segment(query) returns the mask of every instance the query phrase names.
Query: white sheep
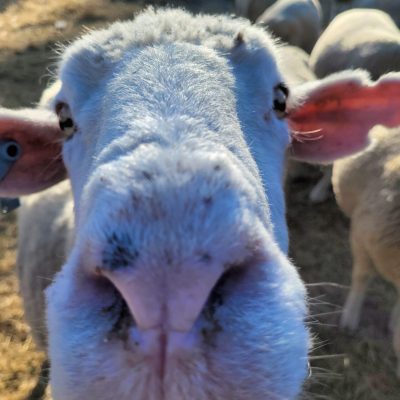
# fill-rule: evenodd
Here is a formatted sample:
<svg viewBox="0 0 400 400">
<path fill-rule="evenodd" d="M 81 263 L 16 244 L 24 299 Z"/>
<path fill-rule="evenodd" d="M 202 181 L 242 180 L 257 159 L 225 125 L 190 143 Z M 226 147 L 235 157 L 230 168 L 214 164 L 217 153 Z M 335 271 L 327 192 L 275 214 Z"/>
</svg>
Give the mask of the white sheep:
<svg viewBox="0 0 400 400">
<path fill-rule="evenodd" d="M 361 8 L 376 9 L 383 11 L 390 15 L 397 25 L 400 25 L 400 2 L 397 0 L 355 0 L 339 1 L 337 0 L 332 2 L 333 4 L 332 10 L 334 14 L 338 14 L 349 9 Z"/>
<path fill-rule="evenodd" d="M 291 87 L 296 87 L 308 82 L 317 80 L 317 79 L 309 64 L 309 55 L 302 49 L 296 46 L 285 45 L 279 48 L 279 68 L 284 77 L 286 83 Z"/>
<path fill-rule="evenodd" d="M 47 347 L 47 335 L 44 315 L 45 311 L 44 290 L 52 281 L 54 277 L 65 261 L 72 238 L 70 238 L 73 227 L 73 206 L 69 181 L 64 181 L 51 188 L 30 196 L 23 197 L 21 206 L 18 212 L 18 223 L 19 231 L 18 240 L 17 271 L 20 284 L 20 288 L 24 303 L 25 316 L 31 328 L 36 343 L 41 350 L 46 351 Z"/>
<path fill-rule="evenodd" d="M 59 124 L 42 110 L 0 111 L 0 136 L 16 140 L 22 148 L 22 156 L 0 184 L 0 195 L 23 195 L 51 186 L 64 177 L 66 168 L 72 188 L 73 202 L 66 185 L 24 201 L 20 216 L 19 258 L 22 279 L 37 281 L 42 276 L 53 281 L 47 291 L 47 321 L 52 393 L 55 400 L 91 399 L 202 400 L 295 399 L 307 374 L 307 355 L 311 341 L 304 320 L 307 314 L 304 286 L 287 256 L 288 242 L 282 179 L 286 148 L 297 158 L 323 162 L 365 147 L 368 128 L 378 122 L 399 125 L 400 117 L 392 118 L 399 99 L 385 103 L 387 88 L 400 89 L 400 76 L 392 75 L 373 85 L 364 72 L 349 72 L 298 87 L 291 97 L 277 65 L 279 50 L 267 33 L 244 20 L 204 15 L 195 17 L 181 10 L 149 10 L 129 22 L 114 24 L 107 29 L 89 33 L 64 50 L 58 75 L 62 86 L 51 103 L 59 119 Z M 54 271 L 58 269 L 66 249 L 70 249 L 60 272 L 54 276 L 41 270 L 41 253 L 54 256 Z M 367 104 L 370 110 L 362 126 L 357 122 Z M 38 311 L 30 320 L 34 326 L 44 317 Z M 27 266 L 36 273 L 28 278 L 24 270 Z M 341 130 L 335 125 L 340 117 Z"/>
<path fill-rule="evenodd" d="M 235 10 L 237 15 L 245 17 L 249 19 L 254 22 L 267 8 L 274 4 L 276 0 L 235 0 Z"/>
<path fill-rule="evenodd" d="M 266 9 L 274 4 L 278 0 L 235 0 L 235 11 L 237 15 L 245 17 L 249 19 L 254 22 Z M 335 15 L 338 11 L 337 12 L 339 6 L 336 4 L 335 0 L 318 0 L 321 6 L 323 17 L 324 26 L 332 19 L 332 15 Z"/>
<path fill-rule="evenodd" d="M 265 10 L 257 19 L 257 24 L 264 26 L 277 37 L 283 41 L 291 45 L 300 47 L 308 53 L 310 53 L 321 32 L 322 22 L 322 16 L 321 7 L 318 0 L 278 0 L 277 2 Z"/>
<path fill-rule="evenodd" d="M 400 268 L 399 264 L 400 256 L 400 216 L 399 212 L 400 196 L 400 128 L 390 130 L 378 125 L 370 133 L 372 144 L 365 150 L 355 155 L 335 162 L 333 169 L 333 177 L 332 181 L 337 202 L 342 210 L 351 220 L 350 239 L 353 258 L 353 265 L 351 289 L 346 301 L 340 321 L 341 327 L 354 331 L 359 325 L 362 307 L 368 284 L 373 277 L 378 273 L 395 286 L 399 294 L 396 304 L 393 309 L 390 325 L 393 335 L 393 346 L 398 359 L 397 374 L 400 378 Z"/>
<path fill-rule="evenodd" d="M 343 70 L 359 68 L 365 69 L 372 75 L 373 79 L 377 79 L 384 74 L 391 71 L 400 71 L 400 32 L 391 18 L 384 12 L 377 10 L 364 10 L 356 9 L 344 12 L 336 16 L 318 40 L 310 56 L 310 64 L 316 75 L 321 78 Z M 322 178 L 314 189 L 311 198 L 313 202 L 320 202 L 328 197 L 331 178 L 331 169 L 327 167 Z"/>
<path fill-rule="evenodd" d="M 318 77 L 322 78 L 332 73 L 353 68 L 362 68 L 368 70 L 375 80 L 387 72 L 400 70 L 400 31 L 388 14 L 378 10 L 368 10 L 354 9 L 342 13 L 336 16 L 318 40 L 310 56 L 310 65 Z"/>
</svg>

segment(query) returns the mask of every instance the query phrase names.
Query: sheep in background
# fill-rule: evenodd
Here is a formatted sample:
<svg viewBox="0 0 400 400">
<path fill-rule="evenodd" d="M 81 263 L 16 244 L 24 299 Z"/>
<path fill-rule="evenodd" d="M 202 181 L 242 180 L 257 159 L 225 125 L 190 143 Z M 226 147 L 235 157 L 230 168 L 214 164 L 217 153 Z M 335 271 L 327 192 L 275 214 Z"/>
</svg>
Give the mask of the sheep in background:
<svg viewBox="0 0 400 400">
<path fill-rule="evenodd" d="M 373 79 L 377 79 L 384 74 L 391 71 L 400 71 L 400 32 L 387 13 L 377 10 L 363 10 L 358 9 L 347 11 L 335 17 L 331 23 L 322 34 L 315 45 L 310 57 L 310 65 L 319 79 L 343 70 L 361 68 L 369 71 Z M 312 197 L 314 202 L 320 202 L 328 197 L 331 183 L 331 169 L 327 167 L 323 177 L 313 191 Z"/>
<path fill-rule="evenodd" d="M 276 3 L 276 0 L 235 0 L 235 10 L 237 15 L 242 16 L 248 18 L 253 22 L 269 7 Z M 329 23 L 335 13 L 337 9 L 336 0 L 319 0 L 320 5 L 322 10 L 323 24 L 325 26 Z"/>
<path fill-rule="evenodd" d="M 279 56 L 279 66 L 287 84 L 291 87 L 295 87 L 311 81 L 316 81 L 317 79 L 309 64 L 309 55 L 299 47 L 290 45 L 285 45 L 280 47 Z"/>
<path fill-rule="evenodd" d="M 277 37 L 288 44 L 299 47 L 309 53 L 311 52 L 321 32 L 322 19 L 321 11 L 321 7 L 318 0 L 279 0 L 264 11 L 262 15 L 257 18 L 257 24 L 264 26 Z"/>
<path fill-rule="evenodd" d="M 47 336 L 44 328 L 45 320 L 45 303 L 43 294 L 44 290 L 52 281 L 56 272 L 60 269 L 65 260 L 70 241 L 68 237 L 73 226 L 70 188 L 67 180 L 53 187 L 33 195 L 21 197 L 21 206 L 18 211 L 18 227 L 19 227 L 17 261 L 17 272 L 20 284 L 20 290 L 23 298 L 25 316 L 31 328 L 32 334 L 39 349 L 43 351 L 47 350 Z M 43 92 L 38 108 L 48 108 L 53 98 L 60 88 L 59 81 Z M 65 205 L 61 199 L 67 200 Z"/>
<path fill-rule="evenodd" d="M 279 50 L 262 29 L 228 17 L 193 16 L 180 10 L 146 11 L 131 22 L 117 23 L 105 30 L 89 33 L 66 49 L 60 67 L 61 88 L 51 103 L 59 118 L 59 124 L 41 110 L 0 111 L 0 134 L 18 141 L 24 153 L 0 185 L 0 195 L 24 195 L 53 185 L 64 177 L 66 167 L 72 185 L 74 216 L 67 186 L 59 186 L 45 205 L 42 194 L 23 202 L 20 219 L 20 230 L 29 229 L 19 243 L 19 260 L 26 260 L 33 251 L 58 254 L 53 263 L 55 274 L 66 249 L 70 248 L 66 261 L 47 291 L 47 319 L 52 391 L 55 399 L 132 399 L 176 400 L 226 398 L 234 400 L 296 398 L 306 375 L 309 338 L 304 321 L 306 311 L 304 286 L 287 256 L 288 242 L 282 181 L 284 158 L 290 141 L 293 155 L 304 160 L 321 161 L 332 160 L 364 147 L 368 127 L 378 122 L 397 125 L 400 118 L 392 119 L 400 99 L 385 102 L 388 87 L 399 92 L 400 76 L 389 76 L 373 86 L 364 73 L 350 72 L 300 86 L 291 97 L 276 64 Z M 371 108 L 362 127 L 355 123 L 367 104 Z M 21 261 L 21 270 L 28 266 L 42 275 L 38 262 Z M 37 206 L 52 220 L 42 224 L 35 214 Z M 342 116 L 340 131 L 334 123 Z M 42 227 L 42 234 L 29 234 Z M 49 235 L 62 235 L 61 242 Z M 355 103 L 350 114 L 346 105 Z M 31 322 L 38 325 L 42 314 Z"/>
<path fill-rule="evenodd" d="M 249 19 L 253 22 L 269 7 L 274 4 L 276 0 L 235 0 L 235 9 L 237 15 L 245 17 Z"/>
<path fill-rule="evenodd" d="M 397 374 L 400 378 L 400 198 L 400 128 L 390 130 L 378 125 L 371 132 L 371 145 L 365 150 L 350 157 L 339 160 L 334 163 L 332 180 L 337 203 L 345 214 L 351 219 L 350 238 L 353 260 L 353 264 L 351 288 L 344 307 L 340 323 L 341 327 L 355 332 L 359 324 L 362 306 L 370 279 L 377 273 L 393 284 L 398 292 L 398 299 L 393 309 L 390 324 L 393 335 L 393 346 L 398 359 Z"/>
<path fill-rule="evenodd" d="M 318 78 L 322 78 L 330 74 L 347 69 L 361 68 L 369 71 L 373 79 L 377 79 L 387 72 L 400 70 L 400 31 L 388 14 L 378 10 L 369 10 L 353 9 L 337 15 L 320 37 L 313 50 L 310 57 L 310 64 Z"/>
<path fill-rule="evenodd" d="M 65 261 L 72 240 L 73 224 L 72 199 L 69 181 L 64 181 L 53 187 L 37 194 L 23 197 L 18 214 L 18 237 L 17 268 L 20 290 L 23 300 L 25 318 L 30 326 L 32 335 L 38 349 L 47 353 L 47 339 L 44 291 L 52 282 L 56 273 L 60 270 Z M 48 362 L 44 361 L 37 384 L 33 390 L 30 398 L 41 399 L 48 383 Z"/>
<path fill-rule="evenodd" d="M 400 2 L 397 0 L 352 0 L 340 1 L 336 0 L 332 8 L 334 14 L 338 14 L 345 11 L 349 9 L 363 8 L 367 9 L 377 9 L 385 12 L 391 16 L 398 26 L 400 25 Z"/>
</svg>

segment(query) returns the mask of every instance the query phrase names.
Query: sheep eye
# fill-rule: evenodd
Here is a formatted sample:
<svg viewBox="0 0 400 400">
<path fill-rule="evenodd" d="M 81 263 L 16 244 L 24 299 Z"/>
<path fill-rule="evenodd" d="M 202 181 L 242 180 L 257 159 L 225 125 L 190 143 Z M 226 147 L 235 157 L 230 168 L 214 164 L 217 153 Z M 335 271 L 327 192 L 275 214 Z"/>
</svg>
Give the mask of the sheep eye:
<svg viewBox="0 0 400 400">
<path fill-rule="evenodd" d="M 64 135 L 67 140 L 71 138 L 74 134 L 76 132 L 77 128 L 73 121 L 69 107 L 66 103 L 58 103 L 56 106 L 56 112 L 58 116 L 59 120 L 59 124 L 60 128 Z"/>
<path fill-rule="evenodd" d="M 287 87 L 284 83 L 279 83 L 274 89 L 274 93 L 273 108 L 278 118 L 281 119 L 285 118 L 287 114 L 286 109 L 286 104 L 289 93 L 289 91 Z"/>
</svg>

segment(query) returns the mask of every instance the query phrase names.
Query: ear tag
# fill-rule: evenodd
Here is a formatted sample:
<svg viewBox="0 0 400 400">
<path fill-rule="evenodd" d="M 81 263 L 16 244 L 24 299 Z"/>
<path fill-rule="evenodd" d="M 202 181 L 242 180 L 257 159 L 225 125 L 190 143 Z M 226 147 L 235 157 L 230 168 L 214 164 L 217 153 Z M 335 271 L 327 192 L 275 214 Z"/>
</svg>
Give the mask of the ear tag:
<svg viewBox="0 0 400 400">
<path fill-rule="evenodd" d="M 20 145 L 16 142 L 12 140 L 4 140 L 0 142 L 0 181 L 4 179 L 7 174 L 16 161 L 21 157 L 21 150 Z M 0 198 L 0 211 L 2 214 L 6 214 L 14 210 L 20 206 L 20 202 L 18 198 Z"/>
<path fill-rule="evenodd" d="M 0 181 L 3 180 L 13 165 L 21 156 L 21 150 L 20 145 L 16 142 L 12 140 L 2 140 L 0 143 Z"/>
<path fill-rule="evenodd" d="M 0 212 L 3 214 L 7 214 L 18 208 L 20 205 L 20 203 L 19 198 L 0 198 Z"/>
</svg>

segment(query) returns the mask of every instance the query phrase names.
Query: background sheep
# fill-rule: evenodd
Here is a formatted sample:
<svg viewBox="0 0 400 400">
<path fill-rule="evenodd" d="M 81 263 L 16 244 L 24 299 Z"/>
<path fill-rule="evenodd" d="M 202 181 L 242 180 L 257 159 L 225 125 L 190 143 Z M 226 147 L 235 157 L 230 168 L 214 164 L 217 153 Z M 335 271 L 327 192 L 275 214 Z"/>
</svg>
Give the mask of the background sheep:
<svg viewBox="0 0 400 400">
<path fill-rule="evenodd" d="M 335 17 L 318 40 L 310 56 L 310 66 L 319 78 L 325 77 L 333 73 L 348 69 L 362 68 L 370 72 L 374 80 L 388 72 L 400 70 L 400 32 L 391 18 L 384 12 L 377 10 L 361 10 L 357 9 L 344 12 Z M 324 201 L 329 194 L 331 175 L 331 169 L 327 167 L 322 178 L 314 189 L 310 196 L 313 202 Z"/>
<path fill-rule="evenodd" d="M 29 324 L 36 344 L 40 350 L 47 353 L 47 332 L 46 327 L 44 291 L 52 282 L 56 273 L 60 270 L 65 260 L 71 241 L 71 235 L 73 227 L 72 199 L 69 182 L 65 181 L 48 190 L 23 198 L 22 204 L 18 214 L 18 224 L 19 228 L 18 243 L 17 272 L 20 284 L 20 289 L 24 304 L 24 311 L 25 317 Z M 38 382 L 31 394 L 31 399 L 41 399 L 47 386 L 49 365 L 46 360 L 42 366 Z"/>
<path fill-rule="evenodd" d="M 249 19 L 254 22 L 266 9 L 276 3 L 277 0 L 235 0 L 235 10 L 237 15 L 243 16 Z M 323 25 L 326 26 L 335 14 L 343 10 L 336 4 L 337 0 L 319 0 L 322 9 Z"/>
<path fill-rule="evenodd" d="M 286 82 L 292 87 L 298 86 L 307 82 L 314 81 L 317 79 L 309 64 L 309 55 L 303 50 L 297 46 L 285 45 L 280 48 L 279 56 L 280 54 L 279 62 L 280 68 L 284 76 Z"/>
<path fill-rule="evenodd" d="M 391 17 L 396 23 L 398 26 L 400 23 L 400 3 L 396 0 L 350 0 L 340 1 L 336 0 L 333 5 L 333 13 L 338 14 L 349 9 L 354 8 L 361 8 L 378 9 L 383 11 L 390 15 Z"/>
<path fill-rule="evenodd" d="M 346 301 L 341 319 L 341 327 L 346 328 L 354 332 L 358 327 L 360 320 L 362 306 L 370 279 L 375 276 L 377 272 L 394 285 L 399 293 L 398 299 L 393 309 L 390 324 L 393 335 L 393 345 L 398 359 L 397 374 L 400 378 L 400 268 L 399 264 L 400 256 L 400 216 L 399 212 L 400 196 L 400 128 L 390 130 L 379 126 L 371 131 L 371 145 L 362 152 L 334 163 L 333 174 L 333 183 L 336 199 L 343 212 L 351 219 L 350 239 L 353 257 L 353 265 L 351 289 Z"/>
<path fill-rule="evenodd" d="M 265 9 L 274 4 L 276 0 L 235 0 L 235 10 L 237 15 L 245 17 L 249 19 L 254 22 L 265 10 Z"/>
<path fill-rule="evenodd" d="M 375 79 L 387 72 L 400 70 L 400 32 L 392 19 L 384 12 L 377 10 L 363 10 L 355 9 L 340 14 L 335 18 L 323 33 L 317 42 L 310 56 L 310 64 L 316 75 L 320 78 L 339 71 L 352 68 L 362 68 L 368 70 Z"/>
<path fill-rule="evenodd" d="M 297 46 L 310 53 L 320 34 L 322 18 L 321 13 L 321 7 L 318 0 L 279 0 L 263 12 L 256 22 L 261 25 L 267 27 L 275 36 L 292 45 Z"/>
</svg>

